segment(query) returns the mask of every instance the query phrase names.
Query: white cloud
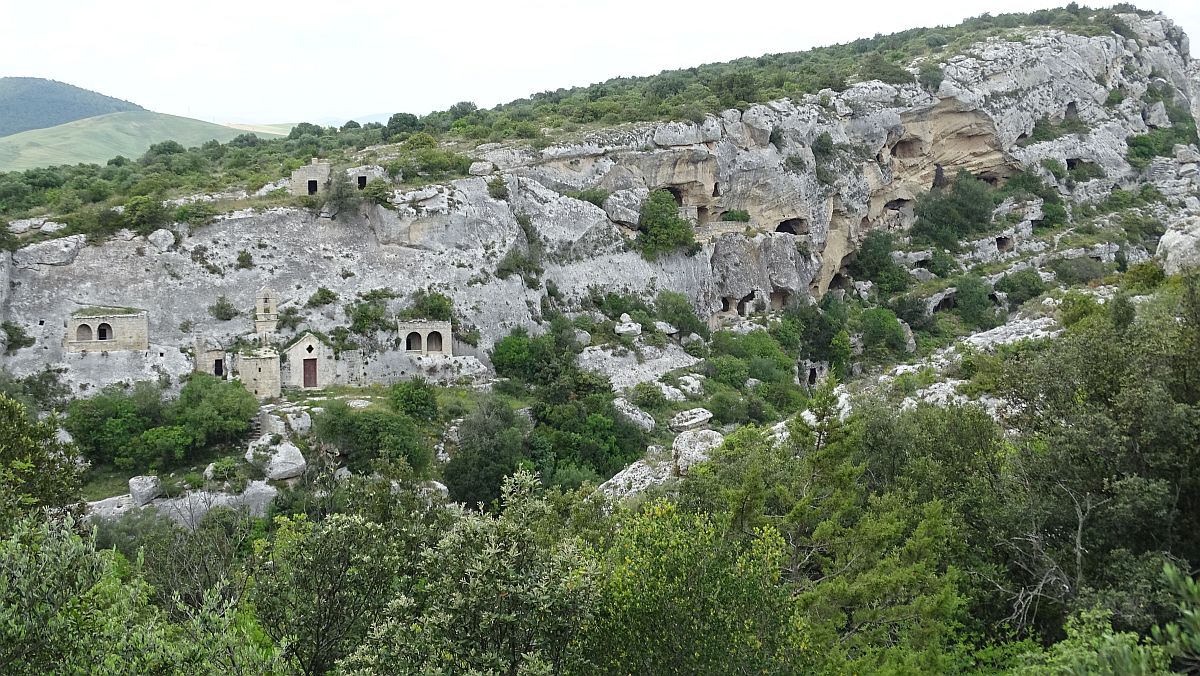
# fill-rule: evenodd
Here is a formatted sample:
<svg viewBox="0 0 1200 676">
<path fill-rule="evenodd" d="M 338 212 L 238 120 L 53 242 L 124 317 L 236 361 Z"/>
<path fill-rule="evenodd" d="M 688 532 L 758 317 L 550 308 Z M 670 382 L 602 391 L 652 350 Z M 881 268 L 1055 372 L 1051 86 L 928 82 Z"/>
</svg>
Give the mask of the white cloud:
<svg viewBox="0 0 1200 676">
<path fill-rule="evenodd" d="M 543 90 L 587 84 L 622 75 L 638 75 L 767 53 L 792 51 L 920 26 L 952 24 L 983 12 L 1022 11 L 1055 5 L 1028 0 L 807 3 L 767 0 L 747 5 L 709 0 L 658 2 L 615 0 L 602 3 L 581 0 L 423 3 L 390 0 L 261 2 L 226 0 L 186 3 L 157 0 L 53 0 L 19 4 L 11 0 L 0 11 L 0 74 L 49 77 L 133 101 L 150 109 L 215 121 L 287 122 L 332 119 L 402 111 L 422 113 L 468 99 L 486 107 Z M 1195 34 L 1200 33 L 1200 4 L 1190 0 L 1139 2 L 1140 7 L 1162 11 Z"/>
</svg>

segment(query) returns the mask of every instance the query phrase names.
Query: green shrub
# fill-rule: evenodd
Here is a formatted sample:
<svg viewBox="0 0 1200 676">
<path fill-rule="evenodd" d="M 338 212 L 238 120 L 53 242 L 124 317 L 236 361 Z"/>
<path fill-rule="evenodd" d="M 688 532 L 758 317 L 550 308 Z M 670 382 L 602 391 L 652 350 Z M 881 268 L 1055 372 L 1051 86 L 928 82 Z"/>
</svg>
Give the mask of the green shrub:
<svg viewBox="0 0 1200 676">
<path fill-rule="evenodd" d="M 926 61 L 921 64 L 919 70 L 918 81 L 921 86 L 928 91 L 935 92 L 939 89 L 941 84 L 944 79 L 944 71 L 940 65 L 931 61 Z"/>
<path fill-rule="evenodd" d="M 398 382 L 392 385 L 389 391 L 389 403 L 393 410 L 421 420 L 436 420 L 439 411 L 435 387 L 423 378 L 419 376 L 410 380 Z"/>
<path fill-rule="evenodd" d="M 736 424 L 743 423 L 748 420 L 746 403 L 737 393 L 722 391 L 712 396 L 708 402 L 707 408 L 712 412 L 715 420 L 722 424 Z"/>
<path fill-rule="evenodd" d="M 950 186 L 932 190 L 918 198 L 915 210 L 917 219 L 911 230 L 913 239 L 932 243 L 947 249 L 956 250 L 960 239 L 967 235 L 985 230 L 990 225 L 993 208 L 993 201 L 988 185 L 964 171 L 959 173 Z"/>
<path fill-rule="evenodd" d="M 212 477 L 214 481 L 225 481 L 234 478 L 237 474 L 239 465 L 237 459 L 230 457 L 223 457 L 213 462 L 212 473 Z"/>
<path fill-rule="evenodd" d="M 694 235 L 690 224 L 678 215 L 678 208 L 672 194 L 665 190 L 657 190 L 652 192 L 643 204 L 639 219 L 639 228 L 641 232 L 637 240 L 637 245 L 646 259 L 653 260 L 660 254 L 681 250 L 691 250 L 695 245 Z"/>
<path fill-rule="evenodd" d="M 487 182 L 487 189 L 490 197 L 497 200 L 508 200 L 509 194 L 507 184 L 502 176 L 496 176 Z"/>
<path fill-rule="evenodd" d="M 587 188 L 579 191 L 569 191 L 563 194 L 568 197 L 588 202 L 598 207 L 603 208 L 605 202 L 610 195 L 610 192 L 601 188 Z"/>
<path fill-rule="evenodd" d="M 698 317 L 686 296 L 680 293 L 665 290 L 659 292 L 655 300 L 655 314 L 663 321 L 670 324 L 679 330 L 680 334 L 684 336 L 694 333 L 703 337 L 708 337 L 710 333 L 707 324 Z"/>
<path fill-rule="evenodd" d="M 750 376 L 748 364 L 741 359 L 730 355 L 720 355 L 709 359 L 706 363 L 707 375 L 715 381 L 722 383 L 739 390 L 743 388 L 746 381 Z"/>
<path fill-rule="evenodd" d="M 859 318 L 861 324 L 863 344 L 866 350 L 900 352 L 905 350 L 906 342 L 903 330 L 895 314 L 888 309 L 880 308 L 873 308 L 862 313 Z"/>
<path fill-rule="evenodd" d="M 1063 297 L 1058 310 L 1060 320 L 1064 326 L 1070 327 L 1091 316 L 1104 313 L 1103 307 L 1096 301 L 1094 297 L 1076 292 L 1070 292 Z"/>
<path fill-rule="evenodd" d="M 374 204 L 387 207 L 391 205 L 391 201 L 394 191 L 392 183 L 382 178 L 374 178 L 369 181 L 362 191 L 364 199 Z"/>
<path fill-rule="evenodd" d="M 236 268 L 241 269 L 250 269 L 254 267 L 252 256 L 248 251 L 242 250 L 238 252 Z"/>
<path fill-rule="evenodd" d="M 1165 280 L 1165 273 L 1156 261 L 1149 260 L 1130 266 L 1121 279 L 1122 288 L 1135 293 L 1147 293 L 1159 287 Z"/>
<path fill-rule="evenodd" d="M 995 285 L 996 290 L 1007 294 L 1009 304 L 1013 307 L 1019 306 L 1027 301 L 1044 293 L 1048 287 L 1043 281 L 1035 268 L 1030 267 L 1005 275 Z"/>
<path fill-rule="evenodd" d="M 277 324 L 278 328 L 286 330 L 295 330 L 304 319 L 300 313 L 299 309 L 294 306 L 288 306 L 279 312 L 277 320 Z"/>
<path fill-rule="evenodd" d="M 1058 180 L 1064 180 L 1067 176 L 1067 168 L 1057 159 L 1048 157 L 1043 159 L 1041 162 L 1041 166 L 1046 169 Z"/>
<path fill-rule="evenodd" d="M 731 210 L 722 214 L 721 219 L 722 221 L 731 222 L 750 222 L 750 214 L 744 210 Z"/>
<path fill-rule="evenodd" d="M 411 304 L 408 308 L 399 313 L 400 317 L 406 319 L 425 319 L 437 321 L 454 321 L 453 302 L 448 296 L 438 292 L 430 292 L 424 289 L 420 289 L 413 294 Z"/>
<path fill-rule="evenodd" d="M 27 334 L 22 326 L 10 321 L 5 321 L 0 325 L 7 337 L 7 342 L 6 353 L 11 354 L 20 349 L 32 346 L 35 342 L 35 339 Z"/>
<path fill-rule="evenodd" d="M 306 303 L 306 307 L 317 307 L 330 304 L 338 300 L 338 294 L 325 287 L 319 287 L 317 291 L 312 294 Z"/>
<path fill-rule="evenodd" d="M 209 306 L 208 311 L 211 316 L 221 321 L 230 321 L 241 314 L 236 307 L 228 300 L 226 296 L 221 295 L 213 305 Z"/>
<path fill-rule="evenodd" d="M 669 403 L 661 388 L 654 383 L 644 382 L 636 385 L 633 389 L 631 395 L 631 402 L 641 408 L 650 411 L 658 411 L 667 408 Z"/>
<path fill-rule="evenodd" d="M 996 327 L 1001 321 L 996 312 L 990 296 L 992 289 L 983 279 L 974 275 L 965 275 L 955 280 L 955 303 L 954 312 L 969 326 L 984 330 Z"/>
<path fill-rule="evenodd" d="M 905 268 L 893 260 L 891 255 L 893 251 L 893 239 L 889 234 L 881 230 L 873 230 L 866 237 L 859 248 L 857 257 L 850 267 L 850 273 L 857 278 L 869 280 L 883 293 L 889 295 L 902 292 L 911 284 L 912 277 Z"/>
<path fill-rule="evenodd" d="M 1105 105 L 1107 106 L 1114 107 L 1120 104 L 1124 101 L 1126 96 L 1124 91 L 1118 88 L 1109 91 L 1106 97 Z"/>
<path fill-rule="evenodd" d="M 1088 257 L 1081 257 L 1072 259 L 1061 259 L 1051 262 L 1048 267 L 1053 271 L 1060 282 L 1068 286 L 1083 284 L 1102 277 L 1108 272 L 1103 263 Z"/>
</svg>

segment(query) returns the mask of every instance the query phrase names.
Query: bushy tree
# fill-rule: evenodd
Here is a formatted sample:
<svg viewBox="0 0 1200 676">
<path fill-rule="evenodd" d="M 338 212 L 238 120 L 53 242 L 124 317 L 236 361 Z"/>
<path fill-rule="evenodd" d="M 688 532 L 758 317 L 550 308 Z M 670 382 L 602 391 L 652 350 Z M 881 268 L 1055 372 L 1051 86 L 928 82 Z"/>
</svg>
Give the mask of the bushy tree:
<svg viewBox="0 0 1200 676">
<path fill-rule="evenodd" d="M 438 406 L 436 388 L 421 376 L 410 380 L 398 382 L 392 385 L 389 391 L 389 403 L 394 410 L 422 420 L 435 420 L 438 415 Z"/>
<path fill-rule="evenodd" d="M 75 448 L 58 440 L 52 423 L 32 420 L 22 405 L 0 393 L 0 536 L 8 532 L 16 520 L 25 515 L 35 514 L 45 508 L 67 507 L 79 503 L 80 471 L 73 458 Z"/>
<path fill-rule="evenodd" d="M 966 235 L 985 230 L 991 221 L 993 202 L 991 192 L 987 184 L 962 170 L 948 188 L 936 188 L 918 198 L 915 210 L 918 219 L 911 229 L 912 237 L 952 250 L 957 250 L 959 240 Z"/>
<path fill-rule="evenodd" d="M 525 437 L 530 425 L 501 399 L 486 399 L 463 421 L 459 433 L 459 448 L 447 464 L 443 475 L 451 496 L 456 500 L 471 505 L 490 505 L 500 497 L 500 489 L 503 478 L 512 474 L 528 456 L 525 450 Z"/>
<path fill-rule="evenodd" d="M 690 250 L 695 244 L 694 236 L 691 225 L 678 214 L 678 208 L 672 194 L 665 190 L 657 190 L 652 192 L 643 204 L 639 218 L 639 228 L 640 232 L 637 243 L 644 257 L 653 261 L 658 255 L 684 249 Z"/>
<path fill-rule="evenodd" d="M 892 237 L 882 230 L 874 230 L 869 233 L 859 248 L 857 256 L 849 271 L 856 277 L 872 281 L 883 294 L 893 294 L 903 292 L 911 283 L 912 277 L 907 270 L 893 260 L 891 256 L 894 247 Z"/>
</svg>

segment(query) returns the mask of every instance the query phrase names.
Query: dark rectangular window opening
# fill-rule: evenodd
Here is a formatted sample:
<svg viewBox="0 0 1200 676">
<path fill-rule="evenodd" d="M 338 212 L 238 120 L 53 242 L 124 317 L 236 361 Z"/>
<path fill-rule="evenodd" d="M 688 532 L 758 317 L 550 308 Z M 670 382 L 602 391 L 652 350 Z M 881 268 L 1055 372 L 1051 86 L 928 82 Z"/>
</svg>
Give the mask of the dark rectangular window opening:
<svg viewBox="0 0 1200 676">
<path fill-rule="evenodd" d="M 309 180 L 307 184 L 308 195 L 313 195 L 317 193 L 318 189 L 318 180 Z"/>
<path fill-rule="evenodd" d="M 358 176 L 357 179 L 358 189 L 362 190 L 366 188 L 367 182 L 367 176 Z"/>
<path fill-rule="evenodd" d="M 224 376 L 224 368 L 223 359 L 215 359 L 213 367 L 213 372 L 215 376 Z"/>
</svg>

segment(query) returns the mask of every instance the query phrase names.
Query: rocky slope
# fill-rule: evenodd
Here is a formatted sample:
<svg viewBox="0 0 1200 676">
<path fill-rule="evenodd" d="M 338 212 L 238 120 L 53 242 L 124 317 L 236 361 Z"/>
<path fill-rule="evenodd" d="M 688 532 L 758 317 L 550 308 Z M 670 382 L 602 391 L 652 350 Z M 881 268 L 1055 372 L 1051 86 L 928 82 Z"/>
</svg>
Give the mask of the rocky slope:
<svg viewBox="0 0 1200 676">
<path fill-rule="evenodd" d="M 279 291 L 282 307 L 301 306 L 321 286 L 339 294 L 338 303 L 303 311 L 305 327 L 326 332 L 347 323 L 343 308 L 363 292 L 386 287 L 404 295 L 425 288 L 451 295 L 462 324 L 479 328 L 478 348 L 459 344 L 456 352 L 484 357 L 490 345 L 518 325 L 537 329 L 544 288 L 529 289 L 517 274 L 501 280 L 494 273 L 504 254 L 536 234 L 544 247 L 543 275 L 569 303 L 584 298 L 591 287 L 649 295 L 663 288 L 686 293 L 701 316 L 717 322 L 742 312 L 810 299 L 849 282 L 845 268 L 862 238 L 872 229 L 904 230 L 913 223 L 913 201 L 941 178 L 963 170 L 995 182 L 1026 168 L 1057 184 L 1074 205 L 1102 200 L 1115 187 L 1156 186 L 1168 199 L 1157 215 L 1180 232 L 1163 237 L 1160 254 L 1170 262 L 1195 258 L 1199 149 L 1185 146 L 1139 170 L 1126 161 L 1126 138 L 1170 124 L 1162 110 L 1141 100 L 1151 85 L 1168 82 L 1194 116 L 1200 116 L 1200 65 L 1189 57 L 1187 39 L 1168 18 L 1123 16 L 1138 38 L 1088 37 L 1051 30 L 1031 30 L 976 45 L 942 65 L 945 77 L 937 91 L 867 82 L 796 101 L 779 101 L 692 122 L 637 124 L 597 132 L 539 151 L 512 143 L 477 147 L 471 178 L 394 193 L 391 210 L 377 207 L 328 219 L 297 208 L 230 213 L 195 231 L 182 224 L 144 238 L 127 233 L 99 245 L 77 235 L 33 244 L 0 259 L 0 319 L 20 327 L 37 342 L 4 357 L 5 367 L 20 376 L 46 367 L 67 367 L 65 379 L 81 392 L 116 381 L 183 375 L 193 367 L 187 352 L 197 334 L 228 344 L 251 329 L 247 320 L 217 321 L 205 310 L 222 294 L 244 309 L 263 285 Z M 101 304 L 148 309 L 151 349 L 146 353 L 71 354 L 64 351 L 64 321 L 77 308 Z M 695 220 L 701 251 L 646 261 L 628 246 L 641 202 L 658 187 L 672 191 L 684 214 Z M 1069 166 L 1088 161 L 1101 167 L 1105 176 L 1069 186 L 1054 179 L 1041 163 L 1049 157 Z M 1069 117 L 1087 126 L 1089 132 L 1028 144 L 1036 123 Z M 610 192 L 602 207 L 561 194 L 587 187 Z M 487 182 L 498 175 L 507 187 L 507 200 L 490 197 Z M 731 209 L 749 212 L 750 223 L 721 221 Z M 240 251 L 252 254 L 252 268 L 236 266 Z M 1120 90 L 1124 98 L 1113 104 L 1110 92 Z"/>
</svg>

